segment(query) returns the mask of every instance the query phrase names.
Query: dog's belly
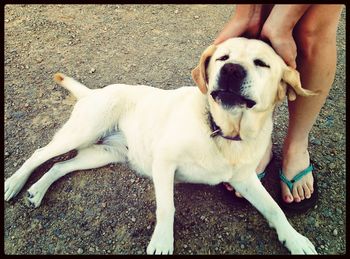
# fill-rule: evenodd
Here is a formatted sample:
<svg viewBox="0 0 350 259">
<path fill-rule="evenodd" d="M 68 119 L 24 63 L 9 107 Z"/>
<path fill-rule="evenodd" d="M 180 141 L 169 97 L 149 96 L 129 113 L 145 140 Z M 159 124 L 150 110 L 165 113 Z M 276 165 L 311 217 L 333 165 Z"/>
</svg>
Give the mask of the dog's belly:
<svg viewBox="0 0 350 259">
<path fill-rule="evenodd" d="M 183 164 L 178 167 L 175 174 L 175 182 L 185 182 L 203 184 L 215 185 L 221 182 L 227 182 L 232 176 L 233 172 L 233 168 L 227 168 L 227 170 L 222 170 L 223 166 L 218 166 L 217 170 L 209 170 L 199 165 L 195 164 L 195 160 L 194 163 L 188 164 Z"/>
<path fill-rule="evenodd" d="M 225 163 L 218 163 L 222 159 L 218 159 L 216 165 L 212 164 L 206 167 L 204 161 L 198 161 L 194 160 L 185 162 L 179 162 L 175 172 L 175 182 L 183 182 L 203 184 L 215 185 L 221 182 L 228 182 L 230 178 L 234 175 L 234 168 Z M 152 163 L 154 158 L 152 153 L 139 149 L 134 150 L 129 148 L 128 157 L 129 165 L 138 173 L 144 176 L 146 176 L 152 179 Z"/>
</svg>

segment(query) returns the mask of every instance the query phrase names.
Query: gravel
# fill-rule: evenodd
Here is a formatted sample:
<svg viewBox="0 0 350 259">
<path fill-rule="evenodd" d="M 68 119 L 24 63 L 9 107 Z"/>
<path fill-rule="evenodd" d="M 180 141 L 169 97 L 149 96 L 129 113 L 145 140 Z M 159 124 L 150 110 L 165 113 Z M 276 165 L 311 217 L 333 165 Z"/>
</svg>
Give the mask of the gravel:
<svg viewBox="0 0 350 259">
<path fill-rule="evenodd" d="M 68 118 L 75 102 L 65 89 L 57 86 L 52 80 L 53 74 L 59 71 L 76 78 L 91 88 L 99 88 L 112 83 L 145 84 L 167 89 L 193 84 L 190 73 L 197 63 L 201 52 L 209 45 L 232 14 L 234 5 L 5 5 L 5 23 L 4 142 L 4 179 L 9 178 L 36 148 L 45 146 L 60 127 Z M 93 170 L 75 172 L 60 179 L 51 186 L 40 207 L 35 209 L 26 206 L 26 190 L 44 174 L 54 163 L 75 156 L 73 151 L 41 165 L 29 178 L 23 189 L 14 200 L 4 204 L 4 252 L 8 254 L 144 254 L 155 224 L 155 200 L 152 182 L 148 179 L 140 178 L 126 165 L 115 165 Z M 252 206 L 237 202 L 227 195 L 221 186 L 178 184 L 175 189 L 175 202 L 176 212 L 174 226 L 176 254 L 289 254 L 279 241 L 275 232 Z M 346 206 L 345 201 L 345 7 L 338 31 L 338 56 L 337 73 L 330 95 L 317 120 L 310 137 L 310 154 L 315 163 L 321 196 L 316 208 L 304 214 L 287 216 L 293 226 L 312 241 L 320 254 L 344 254 L 346 250 L 345 233 Z M 273 153 L 280 164 L 282 143 L 287 129 L 287 102 L 276 109 Z M 279 183 L 275 174 L 267 175 L 266 187 L 273 197 L 277 198 Z"/>
</svg>

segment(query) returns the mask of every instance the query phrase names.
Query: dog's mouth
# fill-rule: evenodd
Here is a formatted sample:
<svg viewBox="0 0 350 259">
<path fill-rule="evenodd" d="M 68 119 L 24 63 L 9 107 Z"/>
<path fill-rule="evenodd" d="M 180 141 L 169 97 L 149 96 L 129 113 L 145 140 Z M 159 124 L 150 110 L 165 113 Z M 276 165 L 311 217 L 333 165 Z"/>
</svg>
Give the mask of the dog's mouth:
<svg viewBox="0 0 350 259">
<path fill-rule="evenodd" d="M 232 91 L 224 90 L 215 90 L 211 92 L 211 95 L 215 101 L 220 103 L 226 106 L 232 107 L 233 106 L 245 106 L 248 108 L 252 108 L 256 103 L 255 101 L 248 98 L 238 93 Z"/>
</svg>

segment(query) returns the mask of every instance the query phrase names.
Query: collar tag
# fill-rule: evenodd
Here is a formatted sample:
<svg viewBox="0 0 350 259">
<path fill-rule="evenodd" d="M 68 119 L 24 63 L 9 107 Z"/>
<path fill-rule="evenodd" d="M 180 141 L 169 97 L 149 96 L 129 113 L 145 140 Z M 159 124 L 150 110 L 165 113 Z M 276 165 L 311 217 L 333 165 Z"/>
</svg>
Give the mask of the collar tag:
<svg viewBox="0 0 350 259">
<path fill-rule="evenodd" d="M 241 141 L 242 140 L 239 135 L 235 136 L 236 137 L 224 136 L 223 134 L 220 127 L 215 123 L 210 113 L 209 114 L 209 118 L 210 126 L 212 130 L 212 134 L 211 132 L 210 137 L 213 137 L 220 136 L 228 140 L 239 141 Z"/>
<path fill-rule="evenodd" d="M 221 133 L 221 129 L 217 129 L 213 131 L 210 135 L 210 137 L 215 137 Z"/>
</svg>

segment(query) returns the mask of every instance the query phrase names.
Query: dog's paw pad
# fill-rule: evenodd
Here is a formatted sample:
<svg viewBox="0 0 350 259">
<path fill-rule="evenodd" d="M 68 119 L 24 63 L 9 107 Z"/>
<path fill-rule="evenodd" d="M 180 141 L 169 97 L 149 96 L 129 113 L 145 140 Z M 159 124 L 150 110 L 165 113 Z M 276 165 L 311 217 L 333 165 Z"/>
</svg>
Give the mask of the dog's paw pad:
<svg viewBox="0 0 350 259">
<path fill-rule="evenodd" d="M 147 248 L 147 251 L 146 251 L 148 255 L 172 255 L 173 253 L 173 248 L 171 247 L 162 247 L 150 246 L 150 244 Z"/>
<path fill-rule="evenodd" d="M 173 237 L 169 236 L 168 238 L 163 236 L 161 239 L 160 237 L 160 239 L 153 236 L 146 250 L 147 254 L 152 255 L 154 254 L 159 255 L 172 255 L 173 253 Z"/>
<path fill-rule="evenodd" d="M 4 188 L 4 200 L 7 201 L 11 200 L 14 196 L 15 197 L 22 188 L 24 184 L 25 181 L 22 180 L 14 176 L 12 176 L 5 181 Z"/>
<path fill-rule="evenodd" d="M 39 207 L 43 198 L 44 194 L 43 194 L 39 191 L 38 191 L 31 187 L 27 192 L 27 199 L 29 203 L 27 205 L 32 208 L 36 208 Z"/>
<path fill-rule="evenodd" d="M 292 236 L 285 240 L 282 240 L 284 245 L 289 249 L 292 254 L 317 254 L 317 252 L 314 246 L 309 239 L 297 232 Z"/>
<path fill-rule="evenodd" d="M 27 192 L 27 198 L 33 198 L 34 195 L 28 191 Z"/>
</svg>

